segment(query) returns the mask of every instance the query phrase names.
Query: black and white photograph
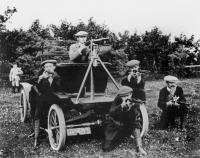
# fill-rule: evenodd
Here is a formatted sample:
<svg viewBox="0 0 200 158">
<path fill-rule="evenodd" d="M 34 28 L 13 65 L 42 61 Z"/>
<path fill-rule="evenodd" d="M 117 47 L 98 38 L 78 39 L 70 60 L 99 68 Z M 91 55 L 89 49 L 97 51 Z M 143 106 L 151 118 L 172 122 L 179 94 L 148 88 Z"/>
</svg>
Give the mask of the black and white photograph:
<svg viewBox="0 0 200 158">
<path fill-rule="evenodd" d="M 71 0 L 0 0 L 0 158 L 200 158 L 200 18 L 200 0 L 194 0 Z"/>
</svg>

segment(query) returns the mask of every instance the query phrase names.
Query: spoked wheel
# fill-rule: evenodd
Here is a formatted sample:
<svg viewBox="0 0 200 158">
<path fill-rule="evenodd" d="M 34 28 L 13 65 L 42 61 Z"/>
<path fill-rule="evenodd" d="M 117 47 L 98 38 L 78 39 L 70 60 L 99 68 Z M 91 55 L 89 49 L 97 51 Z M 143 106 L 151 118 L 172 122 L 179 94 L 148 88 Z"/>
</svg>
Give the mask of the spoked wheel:
<svg viewBox="0 0 200 158">
<path fill-rule="evenodd" d="M 26 104 L 28 104 L 26 98 L 24 89 L 22 89 L 20 95 L 20 118 L 21 122 L 25 122 L 27 119 L 27 109 L 28 105 Z"/>
<path fill-rule="evenodd" d="M 63 111 L 58 105 L 54 104 L 53 104 L 50 109 L 48 115 L 48 131 L 49 139 L 51 147 L 55 150 L 61 150 L 65 144 L 66 138 L 66 131 L 65 120 L 64 116 Z"/>
<path fill-rule="evenodd" d="M 147 133 L 149 127 L 149 123 L 148 114 L 146 109 L 145 104 L 140 104 L 140 114 L 139 118 L 141 126 L 141 130 L 140 128 L 141 132 L 141 137 Z"/>
</svg>

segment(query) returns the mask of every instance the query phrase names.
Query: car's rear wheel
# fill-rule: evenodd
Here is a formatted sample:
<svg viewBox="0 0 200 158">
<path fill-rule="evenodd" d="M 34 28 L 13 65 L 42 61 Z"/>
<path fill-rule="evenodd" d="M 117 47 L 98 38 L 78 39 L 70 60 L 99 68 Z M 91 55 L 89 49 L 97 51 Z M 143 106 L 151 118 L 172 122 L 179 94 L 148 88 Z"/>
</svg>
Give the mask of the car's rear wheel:
<svg viewBox="0 0 200 158">
<path fill-rule="evenodd" d="M 141 126 L 141 130 L 140 128 L 141 133 L 141 137 L 146 134 L 149 128 L 149 123 L 148 114 L 146 109 L 145 104 L 140 104 L 140 109 L 139 107 L 140 111 L 140 116 L 139 117 L 141 118 L 139 118 Z"/>
<path fill-rule="evenodd" d="M 21 122 L 25 122 L 27 119 L 27 109 L 28 105 L 25 93 L 24 89 L 22 87 L 20 94 L 20 118 Z"/>
<path fill-rule="evenodd" d="M 64 147 L 66 139 L 66 128 L 64 115 L 63 111 L 58 105 L 54 104 L 53 104 L 50 109 L 48 115 L 48 131 L 49 139 L 51 147 L 55 150 L 60 150 Z"/>
</svg>

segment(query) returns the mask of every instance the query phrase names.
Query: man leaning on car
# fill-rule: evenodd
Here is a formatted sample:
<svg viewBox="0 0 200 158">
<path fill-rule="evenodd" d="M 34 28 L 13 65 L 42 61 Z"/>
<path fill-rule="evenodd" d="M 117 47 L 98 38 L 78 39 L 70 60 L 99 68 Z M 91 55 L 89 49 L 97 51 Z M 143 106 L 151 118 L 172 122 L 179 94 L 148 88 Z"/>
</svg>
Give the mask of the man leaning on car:
<svg viewBox="0 0 200 158">
<path fill-rule="evenodd" d="M 59 100 L 58 99 L 54 94 L 53 96 L 53 92 L 56 92 L 61 91 L 61 81 L 60 76 L 53 70 L 55 70 L 57 61 L 55 60 L 46 60 L 41 63 L 41 64 L 44 68 L 44 72 L 39 76 L 38 82 L 36 86 L 37 91 L 38 95 L 36 95 L 35 101 L 35 105 L 33 114 L 34 124 L 34 135 L 35 137 L 34 146 L 37 146 L 38 144 L 38 139 L 41 121 L 43 120 L 45 115 L 47 115 L 50 105 L 55 104 L 53 103 L 58 103 Z"/>
</svg>

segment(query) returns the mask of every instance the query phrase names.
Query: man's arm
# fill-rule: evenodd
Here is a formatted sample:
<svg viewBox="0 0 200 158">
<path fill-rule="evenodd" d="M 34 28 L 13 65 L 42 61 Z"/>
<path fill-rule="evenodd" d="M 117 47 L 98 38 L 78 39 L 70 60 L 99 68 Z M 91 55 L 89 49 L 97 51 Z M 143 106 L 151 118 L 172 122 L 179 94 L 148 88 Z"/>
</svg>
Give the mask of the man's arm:
<svg viewBox="0 0 200 158">
<path fill-rule="evenodd" d="M 69 53 L 69 57 L 71 61 L 75 60 L 75 59 L 81 55 L 82 55 L 83 48 L 84 49 L 86 49 L 86 46 L 82 45 L 83 46 L 79 46 L 78 44 L 74 44 L 70 46 Z"/>
<path fill-rule="evenodd" d="M 141 79 L 137 80 L 137 83 L 138 87 L 136 88 L 143 89 L 144 89 L 145 85 L 145 80 L 143 78 L 139 78 Z"/>
<path fill-rule="evenodd" d="M 54 91 L 57 92 L 62 92 L 63 90 L 62 86 L 61 85 L 61 77 L 58 75 L 56 75 L 55 79 L 54 77 L 55 81 L 55 86 Z"/>
<path fill-rule="evenodd" d="M 183 90 L 180 86 L 179 89 L 180 87 L 179 93 L 179 97 L 178 101 L 183 103 L 187 102 L 186 101 Z"/>
<path fill-rule="evenodd" d="M 18 75 L 22 75 L 23 73 L 24 72 L 20 69 L 22 68 L 18 68 Z"/>
<path fill-rule="evenodd" d="M 11 69 L 9 75 L 9 80 L 11 81 L 12 80 L 13 70 L 14 69 Z"/>
</svg>

